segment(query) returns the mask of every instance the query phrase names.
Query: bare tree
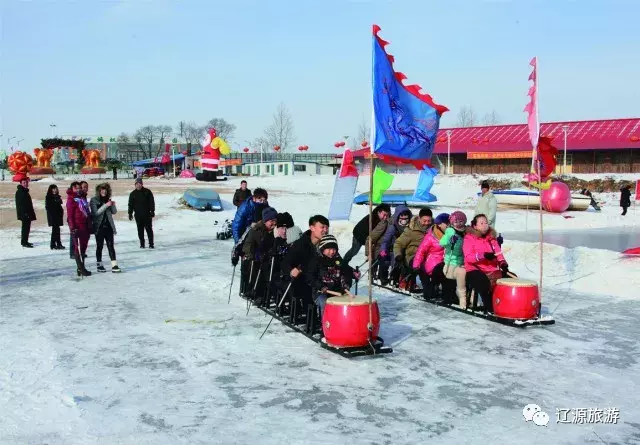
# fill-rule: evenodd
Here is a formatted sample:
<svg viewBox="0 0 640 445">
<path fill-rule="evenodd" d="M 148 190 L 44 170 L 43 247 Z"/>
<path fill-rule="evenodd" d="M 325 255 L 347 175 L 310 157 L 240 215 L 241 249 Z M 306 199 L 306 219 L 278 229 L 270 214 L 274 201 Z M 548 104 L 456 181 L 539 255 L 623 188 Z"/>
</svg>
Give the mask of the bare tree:
<svg viewBox="0 0 640 445">
<path fill-rule="evenodd" d="M 457 127 L 471 127 L 476 125 L 476 117 L 475 112 L 471 106 L 463 106 L 460 110 L 457 115 Z"/>
<path fill-rule="evenodd" d="M 368 120 L 364 116 L 358 128 L 356 144 L 360 145 L 363 141 L 367 141 L 371 144 L 371 141 L 369 141 L 371 135 L 370 133 L 370 129 Z"/>
<path fill-rule="evenodd" d="M 130 142 L 129 137 L 126 133 L 122 132 L 117 136 L 116 141 L 115 141 L 118 148 L 118 155 L 121 159 L 126 152 L 128 155 L 128 150 L 127 146 Z"/>
<path fill-rule="evenodd" d="M 138 129 L 134 135 L 134 137 L 145 157 L 149 158 L 153 157 L 153 143 L 157 140 L 159 136 L 158 131 L 158 127 L 153 125 L 147 125 Z"/>
<path fill-rule="evenodd" d="M 228 142 L 233 138 L 236 129 L 236 125 L 228 122 L 222 118 L 213 118 L 206 123 L 207 128 L 215 128 L 217 136 Z"/>
<path fill-rule="evenodd" d="M 158 156 L 164 150 L 164 146 L 166 141 L 171 135 L 172 131 L 172 127 L 169 125 L 158 125 L 156 128 L 158 136 L 158 150 L 156 156 Z"/>
<path fill-rule="evenodd" d="M 183 130 L 183 136 L 187 144 L 187 151 L 188 155 L 191 155 L 193 145 L 199 146 L 199 139 L 203 136 L 204 132 L 204 128 L 196 124 L 192 121 L 193 122 L 186 123 Z"/>
<path fill-rule="evenodd" d="M 264 137 L 267 142 L 268 146 L 280 146 L 282 152 L 286 152 L 293 145 L 295 138 L 293 120 L 291 115 L 284 103 L 281 103 L 274 114 L 272 123 L 265 131 Z"/>
<path fill-rule="evenodd" d="M 499 116 L 495 110 L 493 110 L 490 112 L 485 114 L 483 118 L 483 125 L 497 125 L 501 122 Z"/>
<path fill-rule="evenodd" d="M 178 134 L 181 137 L 179 138 L 184 138 L 185 131 L 186 129 L 187 123 L 183 121 L 180 121 L 178 124 L 177 128 Z"/>
</svg>

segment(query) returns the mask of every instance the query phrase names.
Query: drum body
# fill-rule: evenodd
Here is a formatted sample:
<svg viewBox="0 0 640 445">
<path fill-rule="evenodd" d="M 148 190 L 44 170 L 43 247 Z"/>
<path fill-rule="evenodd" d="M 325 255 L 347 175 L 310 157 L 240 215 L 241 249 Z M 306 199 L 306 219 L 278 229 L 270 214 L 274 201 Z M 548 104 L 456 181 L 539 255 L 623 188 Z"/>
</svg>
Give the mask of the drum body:
<svg viewBox="0 0 640 445">
<path fill-rule="evenodd" d="M 528 280 L 507 278 L 498 279 L 492 295 L 494 315 L 504 318 L 524 320 L 535 318 L 538 314 L 540 304 L 538 286 L 536 282 Z"/>
<path fill-rule="evenodd" d="M 367 345 L 369 340 L 369 300 L 361 297 L 334 297 L 327 299 L 322 319 L 322 325 L 325 338 L 328 345 L 336 347 L 357 347 Z M 377 302 L 374 299 L 371 304 L 372 320 L 373 327 L 372 334 L 373 338 L 378 336 L 380 324 L 380 315 Z"/>
</svg>

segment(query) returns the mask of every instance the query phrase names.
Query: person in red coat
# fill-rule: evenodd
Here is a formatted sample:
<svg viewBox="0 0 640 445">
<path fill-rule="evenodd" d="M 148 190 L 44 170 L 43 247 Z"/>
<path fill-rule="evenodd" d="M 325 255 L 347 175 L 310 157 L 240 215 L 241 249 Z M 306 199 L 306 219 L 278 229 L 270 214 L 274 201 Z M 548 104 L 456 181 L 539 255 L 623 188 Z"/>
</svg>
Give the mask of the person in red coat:
<svg viewBox="0 0 640 445">
<path fill-rule="evenodd" d="M 73 248 L 74 256 L 77 266 L 77 272 L 78 276 L 89 276 L 92 274 L 85 268 L 83 258 L 86 252 L 90 235 L 90 229 L 91 219 L 89 206 L 86 199 L 86 195 L 82 190 L 78 190 L 76 186 L 67 190 L 67 197 L 66 206 L 68 223 L 73 242 Z"/>
</svg>

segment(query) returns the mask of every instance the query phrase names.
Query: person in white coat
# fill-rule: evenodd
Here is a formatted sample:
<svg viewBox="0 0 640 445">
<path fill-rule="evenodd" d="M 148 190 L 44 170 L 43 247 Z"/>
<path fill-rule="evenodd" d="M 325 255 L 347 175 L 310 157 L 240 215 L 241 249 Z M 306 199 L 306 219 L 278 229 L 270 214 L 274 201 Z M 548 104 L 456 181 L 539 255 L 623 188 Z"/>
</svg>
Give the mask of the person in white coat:
<svg viewBox="0 0 640 445">
<path fill-rule="evenodd" d="M 496 217 L 497 207 L 497 200 L 493 193 L 490 190 L 490 186 L 489 182 L 485 180 L 481 184 L 481 190 L 482 196 L 479 197 L 477 204 L 475 208 L 475 215 L 483 214 L 487 217 L 490 228 L 495 228 Z"/>
</svg>

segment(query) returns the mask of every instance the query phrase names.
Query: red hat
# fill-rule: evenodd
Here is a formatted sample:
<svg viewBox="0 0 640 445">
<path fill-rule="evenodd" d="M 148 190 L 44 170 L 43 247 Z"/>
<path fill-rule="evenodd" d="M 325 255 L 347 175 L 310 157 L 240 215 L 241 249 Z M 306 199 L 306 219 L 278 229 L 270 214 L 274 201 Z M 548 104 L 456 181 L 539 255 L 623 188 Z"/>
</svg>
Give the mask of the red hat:
<svg viewBox="0 0 640 445">
<path fill-rule="evenodd" d="M 14 175 L 12 179 L 15 182 L 20 182 L 24 180 L 30 180 L 30 178 L 24 173 L 18 173 Z"/>
</svg>

